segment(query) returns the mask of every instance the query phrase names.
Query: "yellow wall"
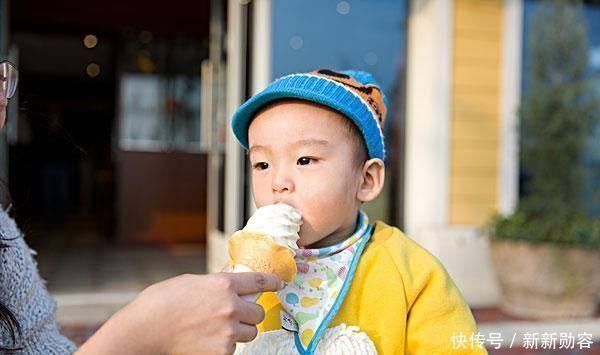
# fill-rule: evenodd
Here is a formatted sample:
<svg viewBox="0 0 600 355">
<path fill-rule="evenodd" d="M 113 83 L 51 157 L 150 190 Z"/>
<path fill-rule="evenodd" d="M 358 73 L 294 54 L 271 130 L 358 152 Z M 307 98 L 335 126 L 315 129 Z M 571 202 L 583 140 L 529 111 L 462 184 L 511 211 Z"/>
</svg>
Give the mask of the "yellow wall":
<svg viewBox="0 0 600 355">
<path fill-rule="evenodd" d="M 481 225 L 495 210 L 497 203 L 499 136 L 499 123 L 502 29 L 502 0 L 455 0 L 454 17 L 452 92 L 452 110 L 450 154 L 450 210 L 449 217 L 451 225 Z"/>
</svg>

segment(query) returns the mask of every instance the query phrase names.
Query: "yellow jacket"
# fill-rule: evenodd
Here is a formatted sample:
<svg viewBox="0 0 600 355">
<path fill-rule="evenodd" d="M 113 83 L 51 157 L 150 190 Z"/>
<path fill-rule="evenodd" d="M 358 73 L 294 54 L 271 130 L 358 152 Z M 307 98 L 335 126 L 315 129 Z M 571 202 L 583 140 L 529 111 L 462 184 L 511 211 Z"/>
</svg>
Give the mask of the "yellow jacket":
<svg viewBox="0 0 600 355">
<path fill-rule="evenodd" d="M 421 354 L 425 355 L 444 354 L 488 354 L 484 348 L 471 347 L 470 336 L 477 333 L 476 324 L 469 308 L 458 289 L 440 262 L 422 247 L 407 237 L 398 229 L 377 220 L 374 225 L 374 232 L 361 257 L 351 287 L 339 312 L 329 326 L 333 327 L 342 323 L 357 326 L 371 338 L 375 345 L 379 354 Z M 266 318 L 259 326 L 260 332 L 281 329 L 280 314 L 281 306 L 275 293 L 266 293 L 257 301 L 265 308 Z M 459 337 L 467 341 L 452 341 L 452 335 Z"/>
</svg>

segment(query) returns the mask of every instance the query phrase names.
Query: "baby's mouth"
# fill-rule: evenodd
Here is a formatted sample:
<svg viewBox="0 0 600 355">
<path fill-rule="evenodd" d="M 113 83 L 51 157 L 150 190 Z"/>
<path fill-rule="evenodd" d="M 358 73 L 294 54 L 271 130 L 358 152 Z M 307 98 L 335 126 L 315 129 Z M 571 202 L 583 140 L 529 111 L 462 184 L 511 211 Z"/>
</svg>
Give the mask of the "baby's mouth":
<svg viewBox="0 0 600 355">
<path fill-rule="evenodd" d="M 298 212 L 302 213 L 299 208 L 296 207 L 295 204 L 285 201 L 277 201 L 273 204 L 284 204 L 292 207 L 298 211 Z"/>
</svg>

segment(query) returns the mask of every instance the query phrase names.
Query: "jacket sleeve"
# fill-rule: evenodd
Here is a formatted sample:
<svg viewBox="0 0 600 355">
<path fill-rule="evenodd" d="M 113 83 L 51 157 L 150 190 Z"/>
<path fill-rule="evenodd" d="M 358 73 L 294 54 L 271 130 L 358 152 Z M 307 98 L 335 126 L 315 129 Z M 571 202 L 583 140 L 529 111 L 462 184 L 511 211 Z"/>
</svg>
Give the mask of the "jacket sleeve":
<svg viewBox="0 0 600 355">
<path fill-rule="evenodd" d="M 476 324 L 470 309 L 459 290 L 443 266 L 438 260 L 423 249 L 412 267 L 414 277 L 411 279 L 410 306 L 407 319 L 406 350 L 406 355 L 455 354 L 453 355 L 467 354 L 471 355 L 486 354 L 485 345 L 478 334 Z"/>
</svg>

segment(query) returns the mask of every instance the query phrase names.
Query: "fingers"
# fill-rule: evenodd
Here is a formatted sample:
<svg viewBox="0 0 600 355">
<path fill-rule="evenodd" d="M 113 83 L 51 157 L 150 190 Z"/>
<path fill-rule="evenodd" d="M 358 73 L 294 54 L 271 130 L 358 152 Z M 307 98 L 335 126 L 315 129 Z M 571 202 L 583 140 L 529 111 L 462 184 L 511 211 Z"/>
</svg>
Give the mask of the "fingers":
<svg viewBox="0 0 600 355">
<path fill-rule="evenodd" d="M 253 340 L 257 335 L 258 331 L 256 326 L 239 323 L 236 327 L 236 337 L 238 342 L 249 342 Z"/>
<path fill-rule="evenodd" d="M 259 305 L 252 303 L 244 301 L 240 301 L 238 305 L 239 315 L 239 321 L 248 325 L 254 325 L 258 324 L 263 321 L 265 317 L 265 313 L 263 308 Z"/>
<path fill-rule="evenodd" d="M 229 273 L 228 276 L 233 282 L 233 286 L 238 295 L 243 295 L 267 292 L 271 292 L 279 290 L 283 286 L 283 282 L 275 275 L 263 273 Z"/>
</svg>

